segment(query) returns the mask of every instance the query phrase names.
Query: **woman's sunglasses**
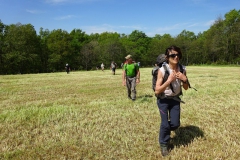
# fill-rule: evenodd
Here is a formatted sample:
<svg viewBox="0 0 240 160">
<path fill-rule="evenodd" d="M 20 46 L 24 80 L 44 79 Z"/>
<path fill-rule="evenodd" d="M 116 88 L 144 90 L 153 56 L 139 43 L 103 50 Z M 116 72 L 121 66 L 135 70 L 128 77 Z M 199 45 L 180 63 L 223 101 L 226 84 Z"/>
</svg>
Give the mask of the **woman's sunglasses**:
<svg viewBox="0 0 240 160">
<path fill-rule="evenodd" d="M 168 57 L 175 58 L 177 55 L 180 59 L 179 54 L 169 54 Z"/>
</svg>

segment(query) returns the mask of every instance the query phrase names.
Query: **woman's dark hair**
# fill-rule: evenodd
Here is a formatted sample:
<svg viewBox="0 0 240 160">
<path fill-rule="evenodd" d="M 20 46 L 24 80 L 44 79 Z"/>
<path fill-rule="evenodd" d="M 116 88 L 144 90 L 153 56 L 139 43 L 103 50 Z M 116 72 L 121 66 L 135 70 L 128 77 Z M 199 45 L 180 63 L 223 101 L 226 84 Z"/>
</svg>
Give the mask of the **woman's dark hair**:
<svg viewBox="0 0 240 160">
<path fill-rule="evenodd" d="M 169 53 L 173 50 L 177 52 L 178 52 L 179 56 L 179 59 L 183 58 L 182 57 L 181 49 L 178 47 L 174 45 L 169 47 L 166 49 L 165 55 L 168 57 L 169 57 Z"/>
</svg>

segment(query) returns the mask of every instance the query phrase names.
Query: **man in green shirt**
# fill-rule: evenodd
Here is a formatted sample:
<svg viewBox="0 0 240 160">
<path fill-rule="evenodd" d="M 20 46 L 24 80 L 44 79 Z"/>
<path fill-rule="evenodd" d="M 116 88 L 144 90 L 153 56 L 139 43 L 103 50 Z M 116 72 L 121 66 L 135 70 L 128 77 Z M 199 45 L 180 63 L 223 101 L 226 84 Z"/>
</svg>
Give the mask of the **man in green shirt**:
<svg viewBox="0 0 240 160">
<path fill-rule="evenodd" d="M 132 57 L 133 56 L 129 55 L 125 57 L 126 61 L 123 68 L 122 79 L 123 86 L 127 86 L 127 88 L 128 98 L 133 100 L 133 102 L 136 98 L 136 84 L 140 83 L 140 75 L 139 66 L 135 63 L 133 63 Z"/>
</svg>

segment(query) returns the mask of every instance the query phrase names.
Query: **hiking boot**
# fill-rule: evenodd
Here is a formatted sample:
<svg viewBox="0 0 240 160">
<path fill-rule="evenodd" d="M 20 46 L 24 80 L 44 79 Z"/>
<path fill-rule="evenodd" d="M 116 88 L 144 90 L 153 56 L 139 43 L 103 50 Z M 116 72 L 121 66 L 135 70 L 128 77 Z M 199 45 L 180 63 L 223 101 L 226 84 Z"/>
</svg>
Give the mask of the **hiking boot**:
<svg viewBox="0 0 240 160">
<path fill-rule="evenodd" d="M 133 98 L 132 97 L 132 101 L 135 101 L 137 99 Z"/>
<path fill-rule="evenodd" d="M 165 145 L 164 145 L 162 146 L 161 147 L 161 152 L 162 156 L 167 156 L 169 154 L 168 149 L 169 148 Z"/>
</svg>

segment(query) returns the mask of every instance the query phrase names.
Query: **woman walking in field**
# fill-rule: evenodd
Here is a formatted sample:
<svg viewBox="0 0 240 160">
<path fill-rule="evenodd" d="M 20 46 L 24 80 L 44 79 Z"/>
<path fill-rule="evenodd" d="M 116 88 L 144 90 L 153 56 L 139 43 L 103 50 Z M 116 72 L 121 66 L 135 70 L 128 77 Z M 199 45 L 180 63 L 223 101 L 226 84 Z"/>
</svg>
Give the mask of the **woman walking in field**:
<svg viewBox="0 0 240 160">
<path fill-rule="evenodd" d="M 175 46 L 169 46 L 171 47 L 167 48 L 165 53 L 167 64 L 165 64 L 169 71 L 169 75 L 166 81 L 164 83 L 165 67 L 161 67 L 158 72 L 157 82 L 156 83 L 155 94 L 158 95 L 157 102 L 158 107 L 160 112 L 161 120 L 159 136 L 159 140 L 161 151 L 162 156 L 165 156 L 169 154 L 168 146 L 170 138 L 170 132 L 176 129 L 180 126 L 180 100 L 179 96 L 181 93 L 181 87 L 183 87 L 186 91 L 188 88 L 186 70 L 185 66 L 181 66 L 183 67 L 183 74 L 180 70 L 179 60 L 182 58 L 182 54 L 180 48 L 179 48 Z"/>
</svg>

